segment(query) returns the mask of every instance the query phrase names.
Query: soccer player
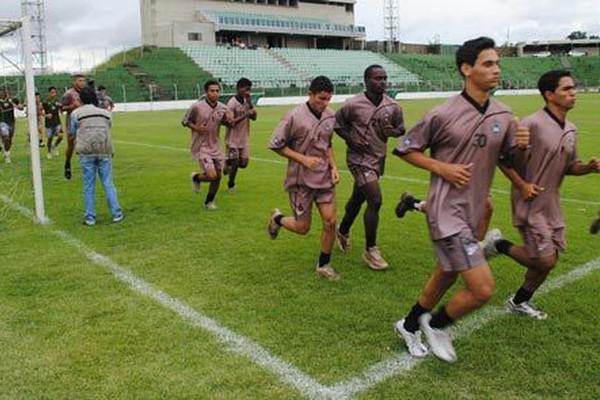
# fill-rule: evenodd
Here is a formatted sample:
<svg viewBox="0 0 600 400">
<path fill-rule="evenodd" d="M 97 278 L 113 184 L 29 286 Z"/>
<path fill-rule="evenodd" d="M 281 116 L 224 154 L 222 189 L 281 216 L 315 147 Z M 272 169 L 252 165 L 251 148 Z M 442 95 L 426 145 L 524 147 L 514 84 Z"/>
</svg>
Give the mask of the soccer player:
<svg viewBox="0 0 600 400">
<path fill-rule="evenodd" d="M 513 158 L 527 157 L 528 130 L 519 127 L 511 111 L 504 105 L 490 97 L 490 91 L 498 84 L 500 77 L 499 57 L 492 39 L 482 37 L 464 42 L 456 54 L 456 65 L 465 82 L 463 92 L 448 99 L 445 103 L 429 112 L 409 132 L 406 138 L 400 140 L 394 153 L 413 165 L 432 172 L 427 208 L 427 220 L 437 259 L 436 267 L 418 300 L 406 317 L 395 324 L 395 330 L 404 340 L 410 354 L 416 357 L 425 357 L 428 351 L 421 341 L 421 330 L 425 335 L 433 353 L 444 361 L 455 362 L 457 358 L 448 328 L 458 319 L 482 306 L 491 298 L 494 288 L 494 280 L 475 233 L 484 214 L 484 208 L 496 167 L 498 162 L 512 162 Z M 448 302 L 432 315 L 432 311 L 460 275 L 466 286 L 452 295 Z M 424 152 L 428 147 L 431 151 L 429 157 Z"/>
<path fill-rule="evenodd" d="M 99 85 L 97 88 L 98 106 L 101 108 L 106 110 L 110 112 L 114 109 L 114 103 L 111 97 L 106 93 L 106 89 L 104 85 Z"/>
<path fill-rule="evenodd" d="M 114 223 L 118 223 L 123 220 L 123 213 L 117 197 L 117 193 L 112 179 L 112 160 L 114 152 L 110 134 L 112 123 L 110 113 L 96 106 L 97 100 L 95 91 L 89 87 L 84 87 L 78 94 L 78 98 L 83 105 L 72 112 L 70 122 L 69 135 L 77 136 L 75 150 L 79 157 L 83 180 L 84 210 L 84 224 L 88 226 L 96 225 L 95 198 L 95 185 L 96 175 L 98 175 L 103 186 L 108 206 Z"/>
<path fill-rule="evenodd" d="M 583 175 L 600 171 L 600 161 L 593 159 L 587 163 L 583 163 L 579 160 L 577 150 L 577 130 L 574 124 L 567 120 L 567 114 L 576 104 L 576 86 L 570 72 L 562 70 L 552 70 L 542 75 L 538 82 L 538 88 L 546 104 L 544 109 L 523 119 L 521 123 L 531 131 L 531 144 L 530 155 L 524 164 L 515 164 L 514 169 L 522 178 L 521 182 L 513 183 L 512 188 L 513 224 L 519 229 L 525 245 L 520 246 L 503 239 L 495 241 L 496 254 L 500 253 L 509 256 L 527 269 L 524 282 L 507 304 L 508 311 L 537 319 L 545 319 L 548 315 L 529 301 L 535 292 L 545 280 L 558 261 L 560 252 L 565 250 L 565 223 L 560 206 L 559 189 L 565 175 Z"/>
<path fill-rule="evenodd" d="M 11 162 L 11 149 L 16 127 L 14 109 L 23 110 L 23 107 L 18 98 L 11 97 L 9 85 L 4 85 L 2 92 L 2 96 L 0 99 L 0 135 L 2 139 L 2 143 L 4 150 L 5 163 L 10 164 Z"/>
<path fill-rule="evenodd" d="M 220 83 L 214 80 L 209 80 L 203 85 L 206 95 L 204 99 L 197 102 L 188 109 L 183 118 L 182 125 L 191 129 L 192 138 L 191 151 L 193 159 L 199 163 L 203 173 L 192 172 L 192 187 L 194 192 L 199 193 L 201 182 L 210 182 L 204 205 L 205 209 L 209 211 L 218 210 L 214 201 L 219 188 L 224 161 L 224 157 L 219 147 L 219 134 L 221 125 L 229 125 L 232 119 L 225 105 L 219 101 L 220 91 Z"/>
<path fill-rule="evenodd" d="M 336 133 L 345 140 L 347 147 L 347 165 L 354 179 L 353 192 L 345 207 L 345 214 L 341 223 L 337 230 L 337 236 L 341 250 L 345 253 L 351 249 L 350 230 L 365 200 L 367 204 L 364 217 L 366 244 L 363 258 L 369 267 L 375 270 L 387 269 L 388 265 L 377 246 L 377 231 L 379 219 L 379 211 L 382 204 L 382 196 L 379 180 L 384 172 L 384 166 L 387 150 L 387 141 L 389 137 L 398 137 L 405 133 L 403 114 L 399 105 L 385 93 L 387 85 L 387 75 L 385 69 L 378 65 L 371 65 L 364 71 L 364 78 L 366 91 L 348 100 L 336 113 Z"/>
<path fill-rule="evenodd" d="M 339 280 L 339 275 L 331 264 L 331 254 L 335 241 L 336 203 L 334 186 L 339 182 L 339 174 L 331 145 L 335 120 L 333 112 L 328 108 L 334 89 L 331 80 L 323 75 L 312 79 L 309 89 L 309 98 L 307 102 L 295 108 L 282 119 L 272 136 L 269 147 L 276 152 L 289 160 L 284 187 L 288 192 L 293 216 L 284 216 L 279 209 L 274 209 L 270 216 L 267 231 L 272 240 L 276 238 L 281 227 L 291 232 L 303 235 L 310 231 L 311 225 L 312 207 L 314 202 L 320 213 L 323 226 L 321 238 L 321 251 L 316 268 L 317 275 L 329 280 Z"/>
<path fill-rule="evenodd" d="M 35 92 L 36 110 L 37 121 L 38 135 L 38 139 L 39 147 L 42 148 L 45 146 L 43 139 L 44 117 L 43 103 L 42 102 L 40 92 Z"/>
<path fill-rule="evenodd" d="M 65 127 L 67 134 L 67 148 L 65 154 L 65 158 L 64 175 L 67 180 L 70 180 L 72 176 L 71 161 L 75 145 L 75 135 L 71 135 L 69 130 L 71 126 L 70 119 L 73 111 L 82 105 L 79 96 L 80 92 L 86 87 L 85 77 L 81 74 L 74 74 L 72 77 L 72 87 L 65 92 L 61 100 L 61 111 L 68 113 L 65 120 Z"/>
<path fill-rule="evenodd" d="M 235 192 L 235 180 L 237 175 L 238 169 L 244 169 L 248 166 L 249 160 L 249 148 L 250 120 L 256 121 L 257 115 L 256 110 L 252 102 L 252 96 L 250 91 L 252 87 L 252 82 L 246 78 L 242 78 L 237 82 L 236 89 L 237 93 L 228 101 L 227 106 L 228 110 L 233 116 L 233 121 L 230 127 L 227 128 L 225 137 L 227 158 L 224 170 L 225 175 L 229 174 L 228 185 L 228 189 L 231 193 Z"/>
<path fill-rule="evenodd" d="M 48 90 L 48 97 L 43 104 L 43 109 L 47 140 L 47 158 L 50 159 L 59 155 L 58 149 L 58 145 L 62 142 L 63 138 L 62 126 L 60 116 L 61 103 L 58 99 L 56 86 L 51 86 Z M 54 142 L 52 140 L 56 138 Z"/>
</svg>

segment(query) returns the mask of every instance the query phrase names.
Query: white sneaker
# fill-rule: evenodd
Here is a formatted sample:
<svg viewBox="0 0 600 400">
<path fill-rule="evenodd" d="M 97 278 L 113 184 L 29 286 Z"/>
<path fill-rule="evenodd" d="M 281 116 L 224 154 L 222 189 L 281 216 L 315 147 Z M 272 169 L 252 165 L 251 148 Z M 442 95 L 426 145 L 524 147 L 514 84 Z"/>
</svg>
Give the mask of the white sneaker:
<svg viewBox="0 0 600 400">
<path fill-rule="evenodd" d="M 205 210 L 210 211 L 215 211 L 219 208 L 217 206 L 214 202 L 210 202 L 204 205 Z"/>
<path fill-rule="evenodd" d="M 444 329 L 435 329 L 430 326 L 430 321 L 432 317 L 430 313 L 424 313 L 419 319 L 420 326 L 422 331 L 425 335 L 431 349 L 435 356 L 449 363 L 453 363 L 457 361 L 456 353 L 452 343 L 452 339 L 448 328 Z"/>
<path fill-rule="evenodd" d="M 339 273 L 335 270 L 331 264 L 332 263 L 329 263 L 321 267 L 319 267 L 317 263 L 316 271 L 317 275 L 318 275 L 328 280 L 333 281 L 337 281 L 341 278 L 340 277 Z"/>
<path fill-rule="evenodd" d="M 548 315 L 543 311 L 534 306 L 533 304 L 527 301 L 517 304 L 514 303 L 512 297 L 507 303 L 507 311 L 517 314 L 523 315 L 539 320 L 545 320 Z"/>
<path fill-rule="evenodd" d="M 52 156 L 54 157 L 58 157 L 59 155 L 59 149 L 56 147 L 55 146 L 52 150 Z"/>
<path fill-rule="evenodd" d="M 493 258 L 499 254 L 495 246 L 496 242 L 502 239 L 502 232 L 498 229 L 492 229 L 486 233 L 484 240 L 479 244 L 483 249 L 484 255 L 486 259 Z"/>
<path fill-rule="evenodd" d="M 338 225 L 336 228 L 336 236 L 338 244 L 340 249 L 343 253 L 347 253 L 351 251 L 352 247 L 351 240 L 349 234 L 345 235 L 340 232 L 339 227 Z"/>
<path fill-rule="evenodd" d="M 276 217 L 282 215 L 281 211 L 276 208 L 271 211 L 269 218 L 267 226 L 267 232 L 271 240 L 272 239 L 273 240 L 277 238 L 281 226 L 276 223 L 275 220 Z"/>
<path fill-rule="evenodd" d="M 52 153 L 50 152 L 48 152 L 46 158 L 48 159 L 52 159 L 53 157 Z"/>
<path fill-rule="evenodd" d="M 193 172 L 191 173 L 192 191 L 195 193 L 200 193 L 200 181 L 196 181 L 194 178 L 196 174 L 197 176 L 197 172 Z"/>
<path fill-rule="evenodd" d="M 363 254 L 363 258 L 370 268 L 374 270 L 382 270 L 388 268 L 389 264 L 386 261 L 382 256 L 377 246 L 373 246 L 367 250 L 365 250 Z"/>
<path fill-rule="evenodd" d="M 12 162 L 10 152 L 5 152 L 5 163 L 7 164 L 11 164 Z"/>
<path fill-rule="evenodd" d="M 401 319 L 394 324 L 394 329 L 397 334 L 403 339 L 407 349 L 410 355 L 416 358 L 422 358 L 428 356 L 428 349 L 422 342 L 421 334 L 422 334 L 420 330 L 418 330 L 414 333 L 407 331 L 404 327 L 405 319 Z"/>
</svg>

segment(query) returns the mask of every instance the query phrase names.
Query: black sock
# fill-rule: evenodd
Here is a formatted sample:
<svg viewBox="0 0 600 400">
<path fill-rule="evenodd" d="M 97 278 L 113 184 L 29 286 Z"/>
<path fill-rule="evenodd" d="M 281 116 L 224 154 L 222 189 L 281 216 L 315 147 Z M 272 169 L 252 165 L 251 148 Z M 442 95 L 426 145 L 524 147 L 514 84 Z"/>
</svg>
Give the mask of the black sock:
<svg viewBox="0 0 600 400">
<path fill-rule="evenodd" d="M 216 196 L 215 194 L 209 194 L 211 193 L 207 194 L 205 201 L 205 205 L 210 204 L 208 203 L 213 202 Z"/>
<path fill-rule="evenodd" d="M 513 243 L 507 240 L 503 239 L 499 240 L 495 243 L 496 250 L 500 253 L 505 255 L 509 255 L 509 253 L 510 247 L 514 245 Z"/>
<path fill-rule="evenodd" d="M 282 220 L 284 217 L 285 216 L 281 214 L 274 217 L 274 221 L 277 225 L 281 227 L 282 225 Z"/>
<path fill-rule="evenodd" d="M 439 311 L 432 315 L 432 318 L 430 322 L 430 326 L 435 329 L 442 329 L 452 324 L 454 321 L 447 313 L 445 306 L 442 306 Z"/>
<path fill-rule="evenodd" d="M 520 287 L 516 293 L 513 298 L 513 303 L 516 304 L 520 304 L 526 301 L 529 301 L 533 295 L 533 292 L 531 292 L 527 290 L 522 287 Z"/>
<path fill-rule="evenodd" d="M 200 175 L 196 173 L 197 174 L 194 174 L 192 178 L 193 182 L 198 183 L 200 183 L 201 182 L 199 176 L 200 178 Z"/>
<path fill-rule="evenodd" d="M 417 302 L 412 308 L 408 315 L 406 316 L 404 324 L 404 328 L 409 332 L 414 333 L 419 330 L 419 317 L 423 314 L 430 311 L 422 306 Z"/>
<path fill-rule="evenodd" d="M 229 180 L 228 183 L 228 188 L 230 189 L 234 187 L 235 187 L 235 182 L 231 180 Z"/>
<path fill-rule="evenodd" d="M 319 258 L 319 264 L 318 262 L 319 268 L 320 268 L 326 265 L 330 262 L 331 256 L 331 254 L 328 254 L 321 252 Z"/>
</svg>

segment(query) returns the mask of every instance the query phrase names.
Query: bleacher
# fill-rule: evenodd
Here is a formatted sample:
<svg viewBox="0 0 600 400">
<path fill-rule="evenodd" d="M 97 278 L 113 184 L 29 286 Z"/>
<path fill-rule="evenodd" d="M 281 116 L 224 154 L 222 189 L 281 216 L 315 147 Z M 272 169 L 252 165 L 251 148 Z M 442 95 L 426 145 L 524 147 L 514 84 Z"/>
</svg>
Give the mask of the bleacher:
<svg viewBox="0 0 600 400">
<path fill-rule="evenodd" d="M 218 47 L 185 47 L 181 49 L 192 58 L 198 66 L 207 71 L 227 85 L 232 85 L 242 76 L 249 78 L 259 87 L 306 86 L 311 78 L 318 75 L 325 75 L 331 78 L 335 84 L 352 85 L 360 84 L 363 80 L 364 69 L 371 64 L 380 64 L 386 68 L 390 84 L 395 85 L 411 83 L 416 83 L 420 80 L 418 76 L 378 54 L 366 51 L 348 51 L 324 49 L 307 49 L 287 48 L 266 50 L 261 48 L 257 49 L 243 49 L 232 47 L 216 46 Z"/>
</svg>

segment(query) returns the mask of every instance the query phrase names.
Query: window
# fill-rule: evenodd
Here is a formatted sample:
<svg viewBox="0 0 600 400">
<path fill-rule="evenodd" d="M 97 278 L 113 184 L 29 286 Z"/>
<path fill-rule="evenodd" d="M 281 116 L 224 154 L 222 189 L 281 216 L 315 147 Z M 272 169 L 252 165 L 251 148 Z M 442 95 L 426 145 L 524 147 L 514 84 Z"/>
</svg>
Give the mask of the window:
<svg viewBox="0 0 600 400">
<path fill-rule="evenodd" d="M 202 41 L 202 34 L 198 32 L 189 32 L 188 35 L 188 41 Z"/>
</svg>

